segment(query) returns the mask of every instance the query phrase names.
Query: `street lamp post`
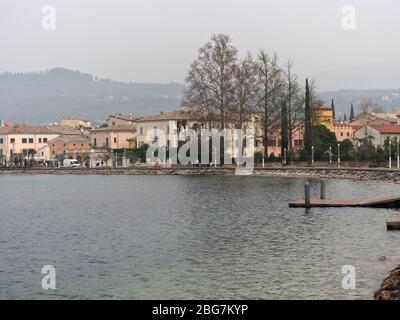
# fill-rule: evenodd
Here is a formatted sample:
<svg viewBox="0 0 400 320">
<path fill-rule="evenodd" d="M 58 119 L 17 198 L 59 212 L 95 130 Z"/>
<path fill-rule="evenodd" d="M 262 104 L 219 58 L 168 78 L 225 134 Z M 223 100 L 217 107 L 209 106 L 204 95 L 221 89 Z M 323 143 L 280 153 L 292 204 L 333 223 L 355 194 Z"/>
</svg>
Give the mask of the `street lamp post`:
<svg viewBox="0 0 400 320">
<path fill-rule="evenodd" d="M 265 149 L 263 146 L 262 160 L 262 166 L 264 169 L 265 165 L 265 158 L 264 160 L 265 156 Z"/>
<path fill-rule="evenodd" d="M 391 156 L 391 147 L 392 143 L 389 139 L 389 169 L 393 168 L 392 167 L 392 164 L 391 159 L 392 161 Z"/>
<path fill-rule="evenodd" d="M 338 161 L 337 159 L 338 163 L 338 167 L 340 167 L 340 161 L 341 163 L 340 156 L 340 144 L 336 145 L 338 146 Z"/>
<path fill-rule="evenodd" d="M 284 148 L 284 162 L 285 166 L 287 162 L 287 150 L 288 149 Z"/>
<path fill-rule="evenodd" d="M 329 147 L 329 162 L 331 165 L 332 161 L 332 147 Z"/>
<path fill-rule="evenodd" d="M 396 138 L 396 147 L 397 151 L 396 149 L 397 153 L 396 151 L 397 155 L 397 169 L 399 169 L 400 168 L 400 164 L 399 149 L 399 140 L 400 139 Z"/>
<path fill-rule="evenodd" d="M 314 163 L 314 146 L 311 147 L 312 155 L 312 166 Z"/>
</svg>

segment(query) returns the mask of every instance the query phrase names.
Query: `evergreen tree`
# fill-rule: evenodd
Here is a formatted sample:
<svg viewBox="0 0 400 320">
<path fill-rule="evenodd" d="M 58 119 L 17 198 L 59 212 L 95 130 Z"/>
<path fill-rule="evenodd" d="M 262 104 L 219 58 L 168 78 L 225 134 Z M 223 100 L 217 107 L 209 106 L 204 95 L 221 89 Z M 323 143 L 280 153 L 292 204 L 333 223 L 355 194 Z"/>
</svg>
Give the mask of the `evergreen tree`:
<svg viewBox="0 0 400 320">
<path fill-rule="evenodd" d="M 334 100 L 333 98 L 331 102 L 331 107 L 333 120 L 335 120 L 336 119 L 335 115 L 335 111 Z"/>
<path fill-rule="evenodd" d="M 351 102 L 351 107 L 349 121 L 352 122 L 354 118 L 354 108 L 352 103 Z"/>
<path fill-rule="evenodd" d="M 312 145 L 312 117 L 311 113 L 310 96 L 310 90 L 309 86 L 308 79 L 306 79 L 305 96 L 305 118 L 304 139 L 304 146 L 308 157 L 310 157 L 311 153 Z"/>
</svg>

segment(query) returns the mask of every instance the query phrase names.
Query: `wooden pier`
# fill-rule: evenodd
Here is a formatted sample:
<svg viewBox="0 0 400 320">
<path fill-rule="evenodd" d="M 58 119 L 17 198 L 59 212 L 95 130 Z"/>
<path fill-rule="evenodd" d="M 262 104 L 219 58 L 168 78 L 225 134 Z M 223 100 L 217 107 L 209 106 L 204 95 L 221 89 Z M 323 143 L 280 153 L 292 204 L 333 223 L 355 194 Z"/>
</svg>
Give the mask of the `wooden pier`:
<svg viewBox="0 0 400 320">
<path fill-rule="evenodd" d="M 333 199 L 326 199 L 325 192 L 325 182 L 321 180 L 320 199 L 311 199 L 310 183 L 306 182 L 304 187 L 305 194 L 304 199 L 289 202 L 289 207 L 299 207 L 303 208 L 322 207 L 360 207 L 383 208 L 400 208 L 400 195 L 383 197 L 372 198 L 367 200 L 353 199 L 341 199 L 337 200 Z"/>
<path fill-rule="evenodd" d="M 337 199 L 339 200 L 331 199 L 310 199 L 310 202 L 308 203 L 303 199 L 289 202 L 289 207 L 361 207 L 384 208 L 400 208 L 400 196 L 390 196 L 386 197 L 382 197 L 374 198 L 366 200 L 354 199 Z"/>
</svg>

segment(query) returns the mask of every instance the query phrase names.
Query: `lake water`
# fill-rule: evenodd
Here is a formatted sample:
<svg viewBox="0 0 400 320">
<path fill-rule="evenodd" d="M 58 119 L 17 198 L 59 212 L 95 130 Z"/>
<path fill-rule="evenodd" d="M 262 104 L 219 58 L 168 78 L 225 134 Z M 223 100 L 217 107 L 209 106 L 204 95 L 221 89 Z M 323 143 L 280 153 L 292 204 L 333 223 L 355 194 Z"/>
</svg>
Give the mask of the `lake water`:
<svg viewBox="0 0 400 320">
<path fill-rule="evenodd" d="M 388 216 L 400 213 L 389 209 L 336 208 L 307 210 L 288 208 L 288 201 L 302 197 L 304 179 L 261 177 L 112 176 L 63 176 L 41 175 L 14 176 L 2 175 L 0 179 L 0 299 L 117 299 L 319 299 L 370 299 L 382 280 L 400 261 L 400 232 L 387 232 L 385 222 Z M 328 196 L 334 198 L 366 197 L 400 194 L 400 185 L 342 180 L 329 180 L 326 187 Z M 56 290 L 43 290 L 41 286 L 41 267 L 52 264 L 56 269 Z M 344 290 L 341 285 L 344 275 L 340 271 L 345 264 L 356 267 L 356 290 Z M 312 180 L 313 193 L 318 197 L 318 180 Z M 386 261 L 379 261 L 379 256 L 387 256 Z"/>
</svg>

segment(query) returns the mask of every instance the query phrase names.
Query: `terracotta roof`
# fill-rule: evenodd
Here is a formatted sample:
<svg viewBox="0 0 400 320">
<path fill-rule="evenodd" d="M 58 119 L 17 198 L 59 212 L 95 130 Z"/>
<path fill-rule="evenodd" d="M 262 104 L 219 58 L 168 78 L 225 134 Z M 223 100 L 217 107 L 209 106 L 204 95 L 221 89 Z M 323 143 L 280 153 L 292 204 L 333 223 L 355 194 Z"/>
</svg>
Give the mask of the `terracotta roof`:
<svg viewBox="0 0 400 320">
<path fill-rule="evenodd" d="M 79 128 L 73 128 L 69 126 L 55 125 L 50 125 L 46 127 L 51 131 L 51 132 L 60 134 L 71 135 L 81 135 L 81 132 Z"/>
<path fill-rule="evenodd" d="M 323 105 L 319 105 L 321 106 L 313 106 L 312 109 L 317 110 L 332 110 L 331 107 Z"/>
<path fill-rule="evenodd" d="M 142 117 L 133 115 L 110 115 L 109 118 L 113 118 L 120 119 L 128 121 L 132 121 L 139 120 L 144 117 Z"/>
<path fill-rule="evenodd" d="M 5 134 L 34 134 L 38 133 L 47 134 L 55 134 L 57 133 L 51 130 L 46 126 L 38 126 L 22 124 L 16 124 L 14 125 L 0 128 L 0 133 Z"/>
<path fill-rule="evenodd" d="M 75 143 L 73 142 L 82 143 L 89 143 L 90 141 L 89 137 L 84 136 L 66 135 L 61 135 L 51 140 L 47 143 L 51 143 L 53 141 L 57 140 L 61 140 L 65 142 L 66 143 Z"/>
<path fill-rule="evenodd" d="M 92 130 L 90 131 L 94 132 L 98 132 L 117 131 L 135 131 L 136 133 L 136 126 L 132 125 L 118 125 L 114 126 L 110 126 L 95 128 Z"/>
<path fill-rule="evenodd" d="M 400 126 L 396 125 L 373 125 L 369 126 L 377 130 L 382 133 L 393 133 L 400 134 Z"/>
<path fill-rule="evenodd" d="M 372 112 L 371 114 L 377 118 L 384 120 L 391 121 L 396 121 L 397 119 L 397 114 L 395 113 L 378 113 Z"/>
<path fill-rule="evenodd" d="M 198 113 L 196 118 L 196 113 L 188 111 L 174 111 L 172 112 L 163 112 L 157 115 L 155 115 L 144 117 L 137 121 L 140 121 L 138 122 L 155 121 L 178 120 L 195 120 L 199 115 Z"/>
</svg>

